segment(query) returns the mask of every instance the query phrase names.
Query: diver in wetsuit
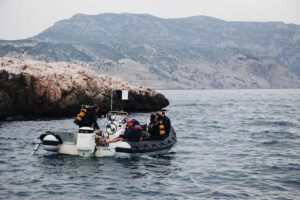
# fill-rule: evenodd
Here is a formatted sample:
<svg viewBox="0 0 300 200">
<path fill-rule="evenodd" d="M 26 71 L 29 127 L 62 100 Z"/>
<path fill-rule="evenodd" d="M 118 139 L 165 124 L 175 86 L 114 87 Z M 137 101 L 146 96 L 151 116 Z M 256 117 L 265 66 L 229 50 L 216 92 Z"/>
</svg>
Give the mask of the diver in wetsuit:
<svg viewBox="0 0 300 200">
<path fill-rule="evenodd" d="M 167 137 L 169 135 L 171 127 L 171 122 L 169 118 L 170 117 L 168 117 L 164 114 L 166 113 L 162 111 L 161 113 L 160 111 L 160 114 L 162 118 L 162 122 L 165 127 Z"/>
<path fill-rule="evenodd" d="M 164 112 L 157 112 L 155 116 L 155 121 L 154 119 L 153 125 L 152 127 L 148 129 L 149 134 L 151 135 L 151 139 L 156 140 L 160 140 L 164 139 L 169 135 L 171 127 L 171 123 L 169 118 L 166 116 Z"/>
<path fill-rule="evenodd" d="M 127 126 L 125 130 L 124 134 L 123 134 L 116 138 L 112 139 L 106 139 L 105 142 L 107 144 L 116 142 L 121 141 L 127 140 L 130 141 L 140 141 L 143 133 L 143 129 L 136 120 L 128 120 L 127 122 Z"/>
<path fill-rule="evenodd" d="M 76 124 L 80 127 L 91 127 L 97 130 L 99 130 L 99 126 L 97 122 L 97 113 L 98 113 L 100 109 L 98 105 L 93 105 L 95 106 L 86 106 L 82 108 L 80 112 L 75 119 L 74 122 Z"/>
<path fill-rule="evenodd" d="M 154 114 L 151 114 L 150 119 L 150 121 L 148 125 L 147 130 L 150 136 L 149 139 L 152 140 L 156 140 L 160 138 L 159 133 L 159 118 L 158 113 Z"/>
</svg>

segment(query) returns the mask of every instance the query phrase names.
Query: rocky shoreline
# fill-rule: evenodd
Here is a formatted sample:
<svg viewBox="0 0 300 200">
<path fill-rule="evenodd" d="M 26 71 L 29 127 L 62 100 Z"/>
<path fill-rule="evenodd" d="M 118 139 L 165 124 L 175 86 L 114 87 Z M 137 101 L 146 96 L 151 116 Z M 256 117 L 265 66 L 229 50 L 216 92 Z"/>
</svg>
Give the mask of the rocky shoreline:
<svg viewBox="0 0 300 200">
<path fill-rule="evenodd" d="M 77 64 L 72 64 L 64 62 L 56 63 L 48 63 L 31 60 L 25 60 L 6 57 L 0 58 L 0 119 L 6 119 L 12 116 L 23 119 L 29 116 L 48 117 L 64 117 L 75 116 L 78 112 L 82 104 L 99 104 L 101 108 L 101 114 L 105 114 L 110 110 L 111 92 L 112 89 L 129 90 L 129 101 L 117 101 L 117 93 L 113 94 L 115 108 L 133 112 L 140 111 L 154 111 L 162 109 L 169 105 L 169 101 L 161 94 L 151 89 L 134 86 L 122 81 L 118 78 L 105 75 L 100 75 L 95 72 Z"/>
</svg>

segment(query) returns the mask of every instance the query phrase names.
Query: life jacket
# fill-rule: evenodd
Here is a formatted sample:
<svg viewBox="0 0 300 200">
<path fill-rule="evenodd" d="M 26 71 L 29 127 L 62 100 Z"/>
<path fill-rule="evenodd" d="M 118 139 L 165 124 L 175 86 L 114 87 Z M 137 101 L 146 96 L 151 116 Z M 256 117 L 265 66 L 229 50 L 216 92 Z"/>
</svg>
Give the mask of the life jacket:
<svg viewBox="0 0 300 200">
<path fill-rule="evenodd" d="M 82 123 L 87 115 L 89 106 L 87 105 L 82 105 L 82 107 L 79 113 L 75 118 L 74 123 L 78 125 Z"/>
</svg>

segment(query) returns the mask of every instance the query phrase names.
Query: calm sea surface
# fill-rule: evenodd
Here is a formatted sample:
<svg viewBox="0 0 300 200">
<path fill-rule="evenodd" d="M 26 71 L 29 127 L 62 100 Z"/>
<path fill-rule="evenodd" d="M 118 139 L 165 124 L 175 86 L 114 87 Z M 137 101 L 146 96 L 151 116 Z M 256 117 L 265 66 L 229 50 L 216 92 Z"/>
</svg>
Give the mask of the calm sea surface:
<svg viewBox="0 0 300 200">
<path fill-rule="evenodd" d="M 0 199 L 121 199 L 264 199 L 300 199 L 300 90 L 222 90 L 174 91 L 160 91 L 170 99 L 170 105 L 167 109 L 167 114 L 171 119 L 178 136 L 178 143 L 167 156 L 155 158 L 143 156 L 138 159 L 98 158 L 84 158 L 49 154 L 41 148 L 35 156 L 30 155 L 34 145 L 34 139 L 46 130 L 59 130 L 76 131 L 76 126 L 72 123 L 72 119 L 52 120 L 2 122 L 0 128 Z M 150 113 L 135 113 L 130 116 L 145 122 Z"/>
</svg>

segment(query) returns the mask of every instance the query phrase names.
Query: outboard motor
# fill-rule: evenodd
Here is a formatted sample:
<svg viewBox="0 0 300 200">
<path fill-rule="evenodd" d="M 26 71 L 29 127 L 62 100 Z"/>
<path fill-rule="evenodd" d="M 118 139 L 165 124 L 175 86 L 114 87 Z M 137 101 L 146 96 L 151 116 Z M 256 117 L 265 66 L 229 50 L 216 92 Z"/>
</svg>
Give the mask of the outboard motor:
<svg viewBox="0 0 300 200">
<path fill-rule="evenodd" d="M 86 157 L 91 156 L 94 154 L 96 145 L 95 140 L 95 134 L 93 129 L 89 127 L 83 127 L 79 129 L 79 133 L 77 135 L 77 142 L 76 147 L 80 156 L 84 156 Z"/>
<path fill-rule="evenodd" d="M 58 152 L 59 149 L 61 144 L 62 144 L 62 141 L 60 137 L 56 135 L 52 134 L 49 134 L 45 133 L 47 134 L 42 134 L 40 137 L 40 139 L 42 142 L 44 149 L 48 151 L 54 152 Z"/>
</svg>

